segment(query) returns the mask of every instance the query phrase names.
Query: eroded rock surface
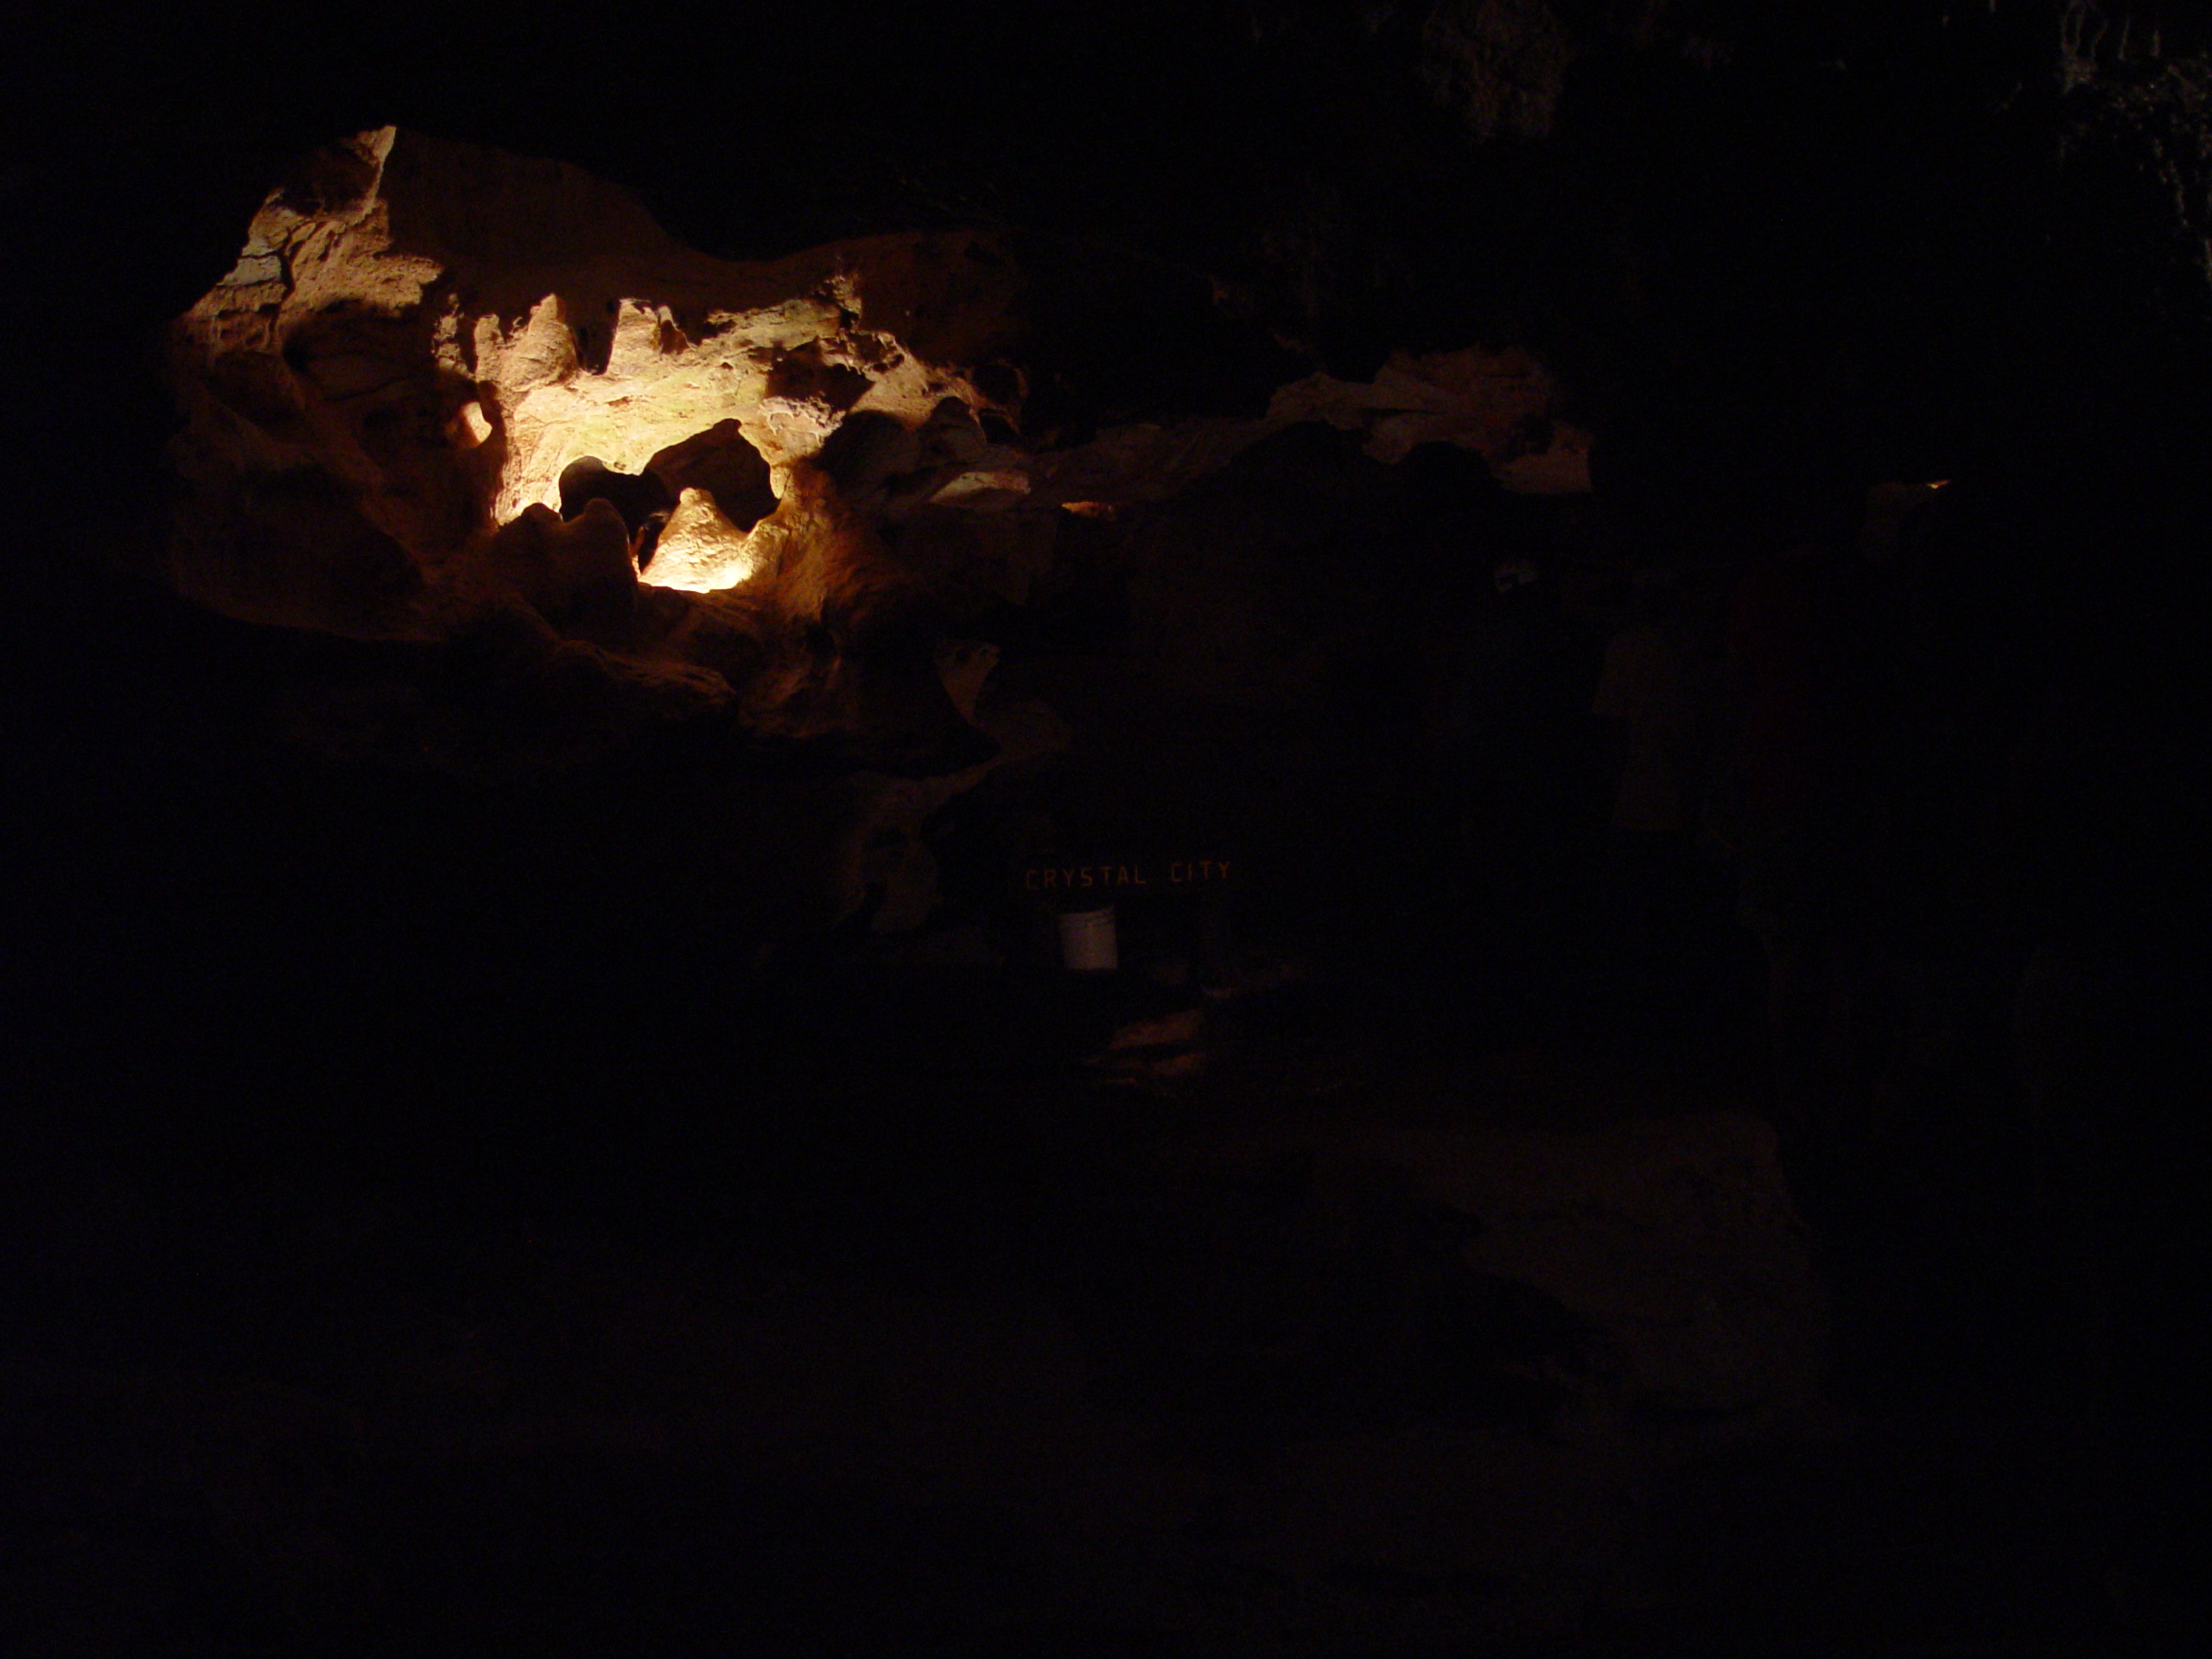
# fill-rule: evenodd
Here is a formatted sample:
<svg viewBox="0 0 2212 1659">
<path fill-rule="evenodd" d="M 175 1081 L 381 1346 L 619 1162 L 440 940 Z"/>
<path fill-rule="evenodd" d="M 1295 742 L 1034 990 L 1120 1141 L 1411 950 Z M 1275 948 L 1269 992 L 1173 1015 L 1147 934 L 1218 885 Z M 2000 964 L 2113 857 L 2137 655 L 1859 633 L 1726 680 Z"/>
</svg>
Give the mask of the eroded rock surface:
<svg viewBox="0 0 2212 1659">
<path fill-rule="evenodd" d="M 201 494 L 178 569 L 187 591 L 239 614 L 350 630 L 378 629 L 346 603 L 357 584 L 335 569 L 316 604 L 274 604 L 227 578 L 210 545 L 253 511 L 236 493 L 254 480 L 309 470 L 340 485 L 351 511 L 398 546 L 429 580 L 474 535 L 515 520 L 530 505 L 556 506 L 563 469 L 582 458 L 637 476 L 669 450 L 664 468 L 696 472 L 706 457 L 683 449 L 712 432 L 727 458 L 737 435 L 773 470 L 811 455 L 850 411 L 871 409 L 918 426 L 943 399 L 998 410 L 965 372 L 1005 347 L 1015 277 L 982 236 L 890 237 L 817 250 L 773 265 L 744 265 L 702 257 L 670 238 L 627 193 L 559 162 L 532 161 L 386 127 L 312 158 L 262 207 L 236 268 L 188 312 L 175 331 L 175 375 L 190 421 L 177 460 Z"/>
<path fill-rule="evenodd" d="M 588 760 L 671 725 L 719 721 L 734 766 L 763 749 L 931 784 L 873 791 L 831 841 L 838 912 L 882 892 L 880 926 L 912 925 L 935 900 L 918 821 L 1005 755 L 1033 754 L 1036 732 L 1067 733 L 1052 709 L 997 702 L 988 682 L 1008 616 L 1062 602 L 1109 614 L 1114 574 L 1076 531 L 1155 508 L 1287 429 L 1335 427 L 1385 463 L 1422 444 L 1455 445 L 1510 489 L 1586 488 L 1580 434 L 1554 418 L 1561 392 L 1544 367 L 1520 352 L 1398 355 L 1365 384 L 1310 375 L 1237 410 L 1172 397 L 1115 425 L 1061 409 L 1039 435 L 1025 430 L 1025 343 L 1046 339 L 1040 308 L 1103 302 L 1083 284 L 1027 282 L 1010 242 L 975 232 L 868 238 L 755 265 L 708 257 L 677 243 L 627 192 L 571 168 L 382 128 L 309 158 L 262 206 L 236 267 L 174 325 L 169 365 L 187 423 L 173 449 L 187 487 L 173 539 L 174 581 L 184 594 L 240 620 L 429 647 L 387 660 L 405 684 L 346 692 L 343 731 L 324 731 L 330 700 L 303 688 L 289 726 L 295 739 L 345 757 L 499 778 Z M 1053 339 L 1084 331 L 1082 317 L 1052 316 Z M 454 687 L 499 685 L 474 703 Z"/>
<path fill-rule="evenodd" d="M 660 691 L 676 717 L 720 709 L 757 737 L 839 740 L 852 754 L 902 769 L 963 769 L 988 750 L 938 683 L 925 595 L 869 527 L 880 500 L 849 502 L 815 458 L 830 435 L 856 416 L 899 437 L 927 485 L 973 505 L 1019 468 L 1014 450 L 983 438 L 979 413 L 1004 435 L 1017 424 L 1022 379 L 1001 363 L 1018 279 L 982 236 L 893 237 L 817 250 L 769 266 L 719 262 L 676 244 L 627 193 L 572 168 L 385 128 L 309 158 L 262 207 L 236 268 L 175 325 L 171 375 L 188 422 L 174 450 L 188 489 L 174 540 L 174 579 L 186 594 L 245 620 L 468 646 L 493 612 L 518 620 L 493 632 L 607 693 L 584 726 L 627 718 Z"/>
<path fill-rule="evenodd" d="M 1161 499 L 1281 426 L 1313 419 L 1364 429 L 1379 460 L 1436 440 L 1478 451 L 1513 488 L 1580 488 L 1579 434 L 1551 424 L 1559 388 L 1526 353 L 1471 351 L 1393 359 L 1370 385 L 1314 376 L 1285 387 L 1262 416 L 1193 410 L 1183 420 L 1112 425 L 1044 454 L 1020 435 L 1025 377 L 1006 359 L 1019 350 L 1029 298 L 1009 249 L 981 232 L 890 236 L 835 245 L 766 265 L 716 260 L 677 244 L 626 191 L 575 169 L 386 127 L 311 157 L 262 207 L 236 267 L 176 324 L 171 368 L 188 421 L 175 456 L 194 492 L 176 544 L 176 580 L 186 593 L 238 616 L 366 635 L 441 631 L 451 596 L 450 568 L 535 505 L 575 517 L 581 498 L 562 482 L 579 467 L 677 501 L 696 487 L 690 541 L 647 580 L 690 589 L 730 588 L 760 569 L 725 545 L 773 511 L 795 466 L 817 458 L 841 493 L 875 523 L 901 522 L 925 505 L 973 512 Z"/>
</svg>

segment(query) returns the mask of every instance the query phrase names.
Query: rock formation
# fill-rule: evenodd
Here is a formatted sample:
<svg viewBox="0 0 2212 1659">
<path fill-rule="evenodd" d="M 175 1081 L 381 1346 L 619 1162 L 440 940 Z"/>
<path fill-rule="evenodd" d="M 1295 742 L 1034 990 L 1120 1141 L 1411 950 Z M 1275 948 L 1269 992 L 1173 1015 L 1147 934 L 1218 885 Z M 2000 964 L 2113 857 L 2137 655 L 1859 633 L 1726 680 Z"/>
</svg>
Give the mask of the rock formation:
<svg viewBox="0 0 2212 1659">
<path fill-rule="evenodd" d="M 176 326 L 172 364 L 189 423 L 176 459 L 198 493 L 178 546 L 179 585 L 216 607 L 249 618 L 374 634 L 431 623 L 444 572 L 473 542 L 559 499 L 563 470 L 587 459 L 612 473 L 698 485 L 742 523 L 760 517 L 757 483 L 813 454 L 849 413 L 866 409 L 918 427 L 943 400 L 1012 415 L 976 387 L 962 365 L 989 360 L 1006 339 L 1014 277 L 982 237 L 890 238 L 816 251 L 770 267 L 704 258 L 670 239 L 627 194 L 557 162 L 532 162 L 385 128 L 311 159 L 257 213 L 237 267 Z M 272 481 L 319 477 L 319 537 L 262 501 Z M 288 561 L 315 570 L 267 580 L 268 549 L 246 550 L 257 529 L 285 541 Z"/>
<path fill-rule="evenodd" d="M 519 609 L 528 625 L 493 631 L 565 663 L 633 715 L 662 697 L 671 717 L 734 710 L 754 737 L 842 742 L 849 754 L 896 769 L 960 769 L 988 750 L 935 681 L 928 622 L 881 626 L 891 612 L 918 619 L 923 594 L 814 460 L 832 433 L 857 421 L 897 436 L 896 479 L 854 480 L 874 518 L 895 517 L 888 484 L 976 508 L 1021 498 L 1017 453 L 983 438 L 979 416 L 1009 435 L 1020 420 L 1020 376 L 995 363 L 1010 339 L 1016 276 L 983 236 L 893 237 L 817 250 L 769 266 L 718 262 L 677 245 L 626 193 L 557 162 L 527 160 L 385 128 L 309 158 L 263 206 L 236 267 L 174 326 L 170 374 L 188 420 L 173 454 L 188 487 L 172 548 L 179 589 L 234 617 L 372 639 L 480 642 L 480 616 Z"/>
<path fill-rule="evenodd" d="M 261 207 L 236 266 L 173 326 L 168 365 L 187 423 L 172 449 L 186 487 L 172 538 L 173 580 L 183 594 L 241 620 L 429 648 L 391 661 L 401 679 L 457 654 L 440 687 L 489 677 L 503 689 L 479 708 L 436 687 L 397 686 L 378 706 L 444 710 L 378 733 L 350 715 L 332 751 L 495 777 L 601 756 L 650 728 L 720 721 L 731 760 L 765 747 L 935 785 L 861 788 L 832 910 L 848 910 L 895 864 L 885 917 L 918 915 L 931 887 L 916 837 L 924 815 L 982 777 L 995 749 L 1026 755 L 1061 726 L 1051 709 L 997 709 L 983 684 L 997 653 L 975 630 L 1093 577 L 1055 569 L 1063 524 L 1165 502 L 1287 427 L 1334 425 L 1386 463 L 1427 442 L 1458 445 L 1511 490 L 1586 490 L 1586 440 L 1558 419 L 1556 380 L 1522 351 L 1397 354 L 1366 383 L 1312 373 L 1240 412 L 1189 397 L 1114 425 L 1063 410 L 1045 437 L 1024 434 L 1027 346 L 1144 321 L 1038 313 L 1084 303 L 1063 270 L 1033 288 L 1008 243 L 976 232 L 873 237 L 756 265 L 708 257 L 677 243 L 627 192 L 577 170 L 385 127 L 310 157 Z M 1158 320 L 1165 334 L 1242 328 L 1203 283 L 1180 300 L 1206 317 Z M 296 709 L 290 729 L 313 744 L 318 722 Z"/>
<path fill-rule="evenodd" d="M 803 462 L 819 457 L 837 493 L 876 523 L 901 522 L 925 504 L 973 512 L 1161 499 L 1281 425 L 1315 418 L 1367 429 L 1380 460 L 1434 439 L 1479 451 L 1512 487 L 1579 488 L 1580 435 L 1549 423 L 1557 387 L 1525 353 L 1467 352 L 1393 359 L 1370 385 L 1314 376 L 1282 390 L 1265 416 L 1112 427 L 1076 448 L 1039 454 L 1020 437 L 1024 378 L 1003 359 L 1020 347 L 1023 280 L 1006 250 L 982 233 L 890 236 L 823 247 L 767 266 L 709 259 L 676 243 L 627 193 L 559 162 L 527 160 L 386 127 L 311 158 L 263 205 L 237 265 L 175 327 L 172 373 L 188 420 L 175 456 L 193 492 L 176 542 L 179 588 L 232 615 L 367 636 L 445 632 L 461 576 L 532 507 L 574 518 L 594 493 L 614 504 L 635 540 L 655 508 L 672 513 L 644 562 L 647 583 L 697 592 L 730 589 L 772 569 L 762 550 L 744 551 Z"/>
</svg>

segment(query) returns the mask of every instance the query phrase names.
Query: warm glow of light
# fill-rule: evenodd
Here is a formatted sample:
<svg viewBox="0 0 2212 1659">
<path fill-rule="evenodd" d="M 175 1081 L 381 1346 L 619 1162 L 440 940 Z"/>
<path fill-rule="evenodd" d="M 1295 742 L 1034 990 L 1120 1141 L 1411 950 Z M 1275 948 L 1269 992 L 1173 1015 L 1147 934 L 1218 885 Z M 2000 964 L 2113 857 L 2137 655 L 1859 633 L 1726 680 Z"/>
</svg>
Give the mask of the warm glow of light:
<svg viewBox="0 0 2212 1659">
<path fill-rule="evenodd" d="M 687 486 L 662 531 L 641 579 L 647 584 L 692 592 L 722 591 L 742 584 L 754 574 L 761 562 L 747 532 L 734 525 L 704 490 Z"/>
<path fill-rule="evenodd" d="M 457 410 L 454 419 L 454 435 L 464 448 L 474 448 L 488 440 L 494 429 L 478 400 L 471 398 Z"/>
</svg>

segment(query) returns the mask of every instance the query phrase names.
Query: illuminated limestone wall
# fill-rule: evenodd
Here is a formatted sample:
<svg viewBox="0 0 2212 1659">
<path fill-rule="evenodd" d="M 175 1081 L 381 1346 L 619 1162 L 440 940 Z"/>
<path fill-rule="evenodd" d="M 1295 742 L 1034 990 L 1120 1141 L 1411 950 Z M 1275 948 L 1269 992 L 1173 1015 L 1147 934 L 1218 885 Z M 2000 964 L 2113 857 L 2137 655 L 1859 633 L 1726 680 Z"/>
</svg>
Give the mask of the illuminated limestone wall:
<svg viewBox="0 0 2212 1659">
<path fill-rule="evenodd" d="M 1020 410 L 980 391 L 969 372 L 1006 349 L 1016 280 L 1006 257 L 979 235 L 887 237 L 818 249 L 771 265 L 717 261 L 675 243 L 628 193 L 560 162 L 520 158 L 386 127 L 309 159 L 255 216 L 238 264 L 178 321 L 171 340 L 172 376 L 188 420 L 175 460 L 196 493 L 179 530 L 176 575 L 182 589 L 236 615 L 376 634 L 433 626 L 444 571 L 479 539 L 534 506 L 554 507 L 563 467 L 585 455 L 632 474 L 671 448 L 728 422 L 767 464 L 776 488 L 851 414 L 866 410 L 918 428 L 945 402 L 1017 422 Z M 667 579 L 698 588 L 744 568 L 707 503 L 694 503 L 671 551 Z"/>
<path fill-rule="evenodd" d="M 1038 315 L 1051 292 L 1084 306 L 1083 286 L 1026 279 L 1011 243 L 969 231 L 859 238 L 760 264 L 715 259 L 677 243 L 629 192 L 573 167 L 381 128 L 305 158 L 255 213 L 237 263 L 171 328 L 169 372 L 186 421 L 173 451 L 185 488 L 171 547 L 177 588 L 234 617 L 375 639 L 496 643 L 544 715 L 549 756 L 617 741 L 637 725 L 720 711 L 759 740 L 830 745 L 856 762 L 916 777 L 965 771 L 986 751 L 971 677 L 985 656 L 957 635 L 963 594 L 1020 606 L 1051 572 L 1060 523 L 1167 501 L 1283 428 L 1323 423 L 1358 435 L 1370 457 L 1393 462 L 1421 442 L 1458 444 L 1515 489 L 1586 488 L 1582 437 L 1556 416 L 1560 391 L 1543 366 L 1516 350 L 1399 354 L 1365 383 L 1309 373 L 1281 388 L 1263 413 L 1230 414 L 1196 397 L 1157 399 L 1155 418 L 1096 426 L 1078 397 L 1045 440 L 1024 430 L 1030 350 L 1048 340 L 1158 325 L 1166 337 L 1220 343 L 1217 295 L 1158 301 L 1202 307 L 1213 334 L 1145 312 Z M 428 753 L 463 767 L 523 765 L 509 736 L 450 742 L 396 720 L 361 742 L 413 761 Z M 644 564 L 651 508 L 561 502 L 563 472 L 588 458 L 636 480 L 670 511 Z M 1088 267 L 1116 256 L 1061 249 Z"/>
<path fill-rule="evenodd" d="M 486 537 L 556 502 L 563 468 L 585 456 L 632 475 L 654 465 L 675 497 L 697 484 L 646 575 L 656 585 L 715 593 L 766 574 L 765 550 L 748 545 L 758 515 L 668 454 L 723 431 L 763 463 L 775 498 L 839 429 L 876 423 L 842 475 L 879 521 L 928 503 L 977 513 L 1063 503 L 1163 500 L 1270 432 L 1306 420 L 1363 430 L 1370 454 L 1394 461 L 1418 442 L 1446 441 L 1479 454 L 1509 488 L 1548 492 L 1587 488 L 1585 435 L 1554 416 L 1560 390 L 1544 367 L 1517 349 L 1397 355 L 1369 383 L 1313 375 L 1282 388 L 1264 416 L 1208 414 L 1108 427 L 1079 447 L 1039 453 L 1020 438 L 1023 281 L 1008 247 L 980 232 L 863 238 L 759 265 L 714 259 L 677 243 L 627 191 L 570 167 L 383 128 L 308 158 L 257 213 L 236 266 L 180 319 L 171 336 L 172 378 L 188 420 L 175 459 L 194 492 L 176 537 L 176 582 L 185 592 L 238 616 L 372 635 L 440 632 L 490 561 L 477 556 Z"/>
</svg>

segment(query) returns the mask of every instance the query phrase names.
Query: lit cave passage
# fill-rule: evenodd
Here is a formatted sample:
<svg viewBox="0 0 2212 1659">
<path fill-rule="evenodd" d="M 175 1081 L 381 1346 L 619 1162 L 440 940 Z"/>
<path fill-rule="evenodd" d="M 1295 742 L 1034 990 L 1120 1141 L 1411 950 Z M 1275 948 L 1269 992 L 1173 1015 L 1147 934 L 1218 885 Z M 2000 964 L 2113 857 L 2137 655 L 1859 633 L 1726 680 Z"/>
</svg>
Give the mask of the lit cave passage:
<svg viewBox="0 0 2212 1659">
<path fill-rule="evenodd" d="M 2205 1611 L 2202 1382 L 2173 1332 L 2202 1300 L 2197 1114 L 2163 1055 L 2203 979 L 2171 938 L 2196 619 L 2212 306 L 2201 202 L 2212 39 L 2157 3 L 1934 8 L 1925 25 L 1849 7 L 1413 4 L 1185 8 L 1141 32 L 1002 6 L 1006 29 L 886 24 L 880 64 L 823 21 L 758 22 L 742 99 L 693 40 L 623 41 L 657 79 L 544 111 L 574 67 L 453 44 L 448 70 L 249 63 L 192 92 L 153 74 L 111 138 L 9 175 L 83 267 L 54 407 L 28 458 L 94 502 L 15 547 L 23 700 L 0 1301 L 0 1649 L 55 1653 L 2146 1653 L 2183 1649 Z"/>
</svg>

